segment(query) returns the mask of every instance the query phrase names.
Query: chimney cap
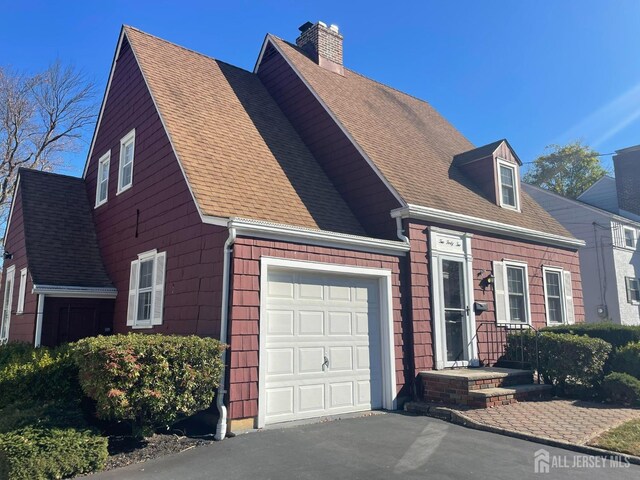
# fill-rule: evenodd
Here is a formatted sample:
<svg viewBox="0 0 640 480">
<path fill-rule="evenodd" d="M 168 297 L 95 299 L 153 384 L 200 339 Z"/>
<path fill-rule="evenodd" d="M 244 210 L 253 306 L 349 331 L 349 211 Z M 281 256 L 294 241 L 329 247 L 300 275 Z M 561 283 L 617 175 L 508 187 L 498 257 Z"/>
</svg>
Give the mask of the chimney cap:
<svg viewBox="0 0 640 480">
<path fill-rule="evenodd" d="M 338 25 L 334 24 L 331 24 L 329 28 L 331 30 L 335 32 L 335 33 L 339 33 L 339 29 Z"/>
<path fill-rule="evenodd" d="M 300 26 L 299 29 L 300 32 L 303 33 L 313 26 L 313 23 L 312 23 L 308 21 L 307 22 Z"/>
</svg>

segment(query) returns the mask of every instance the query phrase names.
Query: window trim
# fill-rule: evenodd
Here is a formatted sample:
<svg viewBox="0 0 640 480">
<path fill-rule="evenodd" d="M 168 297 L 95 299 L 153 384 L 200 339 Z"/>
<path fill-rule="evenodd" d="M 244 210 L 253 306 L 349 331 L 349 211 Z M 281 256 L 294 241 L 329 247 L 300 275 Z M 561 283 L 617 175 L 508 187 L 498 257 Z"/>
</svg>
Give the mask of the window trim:
<svg viewBox="0 0 640 480">
<path fill-rule="evenodd" d="M 519 171 L 518 166 L 501 158 L 496 158 L 497 172 L 498 194 L 498 203 L 500 207 L 520 212 L 520 188 Z M 503 191 L 501 176 L 501 166 L 512 170 L 513 174 L 515 205 L 511 205 L 503 203 Z"/>
<path fill-rule="evenodd" d="M 133 329 L 150 329 L 163 323 L 165 289 L 166 285 L 166 251 L 160 252 L 154 249 L 139 254 L 132 264 L 136 263 L 136 271 L 135 298 L 133 305 L 128 305 L 127 320 L 127 326 Z M 140 292 L 140 263 L 151 260 L 152 262 L 151 309 L 149 320 L 140 320 L 138 317 L 138 304 Z M 163 257 L 162 270 L 161 298 L 158 300 L 159 285 L 158 280 L 158 263 L 160 257 Z M 156 302 L 161 301 L 161 308 L 159 318 L 155 317 L 156 307 Z M 133 308 L 133 318 L 129 319 L 129 308 Z M 130 286 L 128 293 L 129 297 L 133 291 L 131 288 L 131 277 L 129 278 Z"/>
<path fill-rule="evenodd" d="M 545 316 L 547 325 L 564 325 L 568 323 L 565 289 L 564 269 L 559 267 L 544 266 L 542 267 L 543 281 L 543 286 L 545 306 Z M 559 278 L 560 300 L 562 316 L 562 322 L 554 322 L 550 320 L 549 311 L 548 293 L 546 276 L 548 272 L 554 273 L 558 274 Z"/>
<path fill-rule="evenodd" d="M 503 266 L 504 296 L 505 301 L 506 313 L 509 319 L 505 322 L 498 322 L 498 324 L 505 325 L 532 325 L 530 298 L 529 271 L 527 263 L 503 259 Z M 524 290 L 525 322 L 517 322 L 512 319 L 509 301 L 508 267 L 521 268 L 524 272 Z"/>
<path fill-rule="evenodd" d="M 7 302 L 7 295 L 9 299 L 7 306 L 6 335 L 6 337 L 0 337 L 0 345 L 7 343 L 9 339 L 11 319 L 11 314 L 15 281 L 15 265 L 7 266 L 4 286 L 4 291 L 2 311 L 0 315 L 0 334 L 2 329 L 2 325 L 4 322 L 5 303 Z M 11 286 L 8 293 L 8 287 L 9 279 L 11 282 Z"/>
<path fill-rule="evenodd" d="M 23 314 L 24 310 L 26 292 L 27 272 L 27 267 L 21 269 L 20 274 L 19 294 L 18 298 L 18 302 L 16 310 L 16 314 Z"/>
<path fill-rule="evenodd" d="M 99 158 L 98 163 L 98 168 L 96 186 L 96 196 L 94 208 L 97 208 L 103 204 L 107 203 L 109 194 L 109 187 L 110 165 L 111 149 Z M 106 185 L 105 198 L 102 200 L 99 199 L 101 179 L 101 174 L 104 168 L 105 163 L 106 165 L 107 176 L 106 179 Z"/>
<path fill-rule="evenodd" d="M 635 277 L 633 277 L 625 276 L 625 287 L 627 298 L 627 303 L 634 305 L 640 305 L 640 300 L 637 300 L 631 299 L 630 292 L 631 290 L 629 285 L 631 280 L 632 281 L 636 281 L 638 284 L 638 289 L 640 292 L 640 279 Z"/>
<path fill-rule="evenodd" d="M 623 246 L 624 248 L 630 250 L 636 250 L 638 241 L 638 233 L 636 229 L 632 227 L 626 226 L 623 225 L 623 236 L 622 234 Z M 626 242 L 626 231 L 631 231 L 633 235 L 633 246 L 628 246 Z"/>
<path fill-rule="evenodd" d="M 121 138 L 120 143 L 119 161 L 118 172 L 118 181 L 116 195 L 120 194 L 131 188 L 133 183 L 133 175 L 135 155 L 135 129 L 134 129 Z M 122 176 L 124 165 L 123 163 L 125 148 L 124 148 L 130 141 L 133 145 L 132 149 L 133 151 L 131 161 L 131 177 L 130 182 L 126 185 L 122 185 Z"/>
</svg>

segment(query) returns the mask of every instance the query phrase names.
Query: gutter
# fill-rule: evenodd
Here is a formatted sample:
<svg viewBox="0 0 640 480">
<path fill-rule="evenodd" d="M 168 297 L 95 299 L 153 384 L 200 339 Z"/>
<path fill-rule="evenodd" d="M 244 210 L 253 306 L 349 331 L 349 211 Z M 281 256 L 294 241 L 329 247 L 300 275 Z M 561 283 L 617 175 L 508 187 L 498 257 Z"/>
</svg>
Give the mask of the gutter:
<svg viewBox="0 0 640 480">
<path fill-rule="evenodd" d="M 448 225 L 475 229 L 476 230 L 500 235 L 513 237 L 546 244 L 575 249 L 587 245 L 584 241 L 571 237 L 557 235 L 517 226 L 451 212 L 444 211 L 432 208 L 409 204 L 408 206 L 396 209 L 391 211 L 391 216 L 395 218 L 411 218 L 440 223 Z"/>
<path fill-rule="evenodd" d="M 34 284 L 32 291 L 33 294 L 42 295 L 46 295 L 50 297 L 90 298 L 97 298 L 114 299 L 117 295 L 117 289 L 110 287 L 93 287 L 71 286 L 48 285 L 40 284 Z"/>
<path fill-rule="evenodd" d="M 228 334 L 229 302 L 230 284 L 230 263 L 237 232 L 230 220 L 229 225 L 229 236 L 225 242 L 224 247 L 222 296 L 220 334 L 220 342 L 226 345 Z M 226 364 L 227 350 L 222 351 L 222 361 L 223 369 L 221 377 L 221 382 L 217 392 L 217 399 L 216 403 L 219 414 L 219 418 L 216 429 L 215 440 L 221 441 L 226 437 L 227 427 L 227 410 L 224 401 L 226 377 Z"/>
</svg>

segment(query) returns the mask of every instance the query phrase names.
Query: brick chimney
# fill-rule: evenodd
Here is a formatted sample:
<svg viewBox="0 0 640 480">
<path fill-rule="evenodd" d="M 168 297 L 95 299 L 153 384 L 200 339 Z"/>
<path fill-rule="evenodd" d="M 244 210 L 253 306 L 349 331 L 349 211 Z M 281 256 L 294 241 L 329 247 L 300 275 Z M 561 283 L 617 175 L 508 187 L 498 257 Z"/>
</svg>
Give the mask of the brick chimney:
<svg viewBox="0 0 640 480">
<path fill-rule="evenodd" d="M 340 75 L 344 75 L 343 60 L 343 37 L 339 32 L 337 25 L 332 25 L 328 27 L 325 23 L 321 22 L 314 24 L 307 22 L 299 28 L 301 34 L 296 40 L 297 46 L 304 50 L 311 59 L 324 68 Z"/>
<path fill-rule="evenodd" d="M 636 215 L 640 215 L 640 145 L 631 147 L 616 151 L 616 154 L 613 158 L 619 209 Z"/>
</svg>

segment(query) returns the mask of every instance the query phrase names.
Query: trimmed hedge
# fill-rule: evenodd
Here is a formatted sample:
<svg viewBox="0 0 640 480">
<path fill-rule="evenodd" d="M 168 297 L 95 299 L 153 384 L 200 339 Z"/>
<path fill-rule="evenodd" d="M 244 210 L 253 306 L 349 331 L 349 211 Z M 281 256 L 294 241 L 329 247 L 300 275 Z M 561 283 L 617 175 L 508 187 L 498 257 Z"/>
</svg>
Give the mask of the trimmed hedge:
<svg viewBox="0 0 640 480">
<path fill-rule="evenodd" d="M 539 364 L 539 371 L 546 383 L 554 384 L 560 393 L 576 395 L 592 395 L 596 393 L 604 377 L 604 368 L 611 351 L 611 345 L 600 339 L 568 334 L 559 334 L 546 331 L 538 334 Z M 532 357 L 535 353 L 535 332 L 523 332 L 508 336 L 506 352 L 506 358 L 519 358 L 524 350 L 524 360 L 534 365 L 536 360 Z M 521 338 L 524 334 L 524 344 L 521 348 Z"/>
<path fill-rule="evenodd" d="M 223 368 L 221 356 L 225 346 L 215 339 L 192 336 L 181 336 L 131 334 L 85 338 L 74 344 L 75 358 L 79 368 L 80 384 L 85 394 L 96 402 L 97 416 L 103 420 L 131 422 L 135 436 L 147 435 L 157 428 L 169 426 L 177 420 L 209 407 L 213 401 Z"/>
<path fill-rule="evenodd" d="M 606 397 L 613 402 L 635 405 L 640 405 L 640 380 L 626 373 L 614 372 L 606 376 L 603 382 L 603 391 Z"/>
<path fill-rule="evenodd" d="M 632 342 L 618 349 L 612 356 L 610 363 L 612 371 L 626 373 L 636 378 L 640 378 L 640 342 Z"/>
<path fill-rule="evenodd" d="M 52 349 L 44 347 L 36 348 L 28 344 L 20 343 L 10 343 L 0 347 L 0 407 L 8 405 L 17 401 L 26 402 L 35 402 L 57 400 L 72 400 L 81 398 L 77 369 L 70 347 L 65 345 Z"/>
<path fill-rule="evenodd" d="M 640 342 L 640 326 L 634 326 L 620 325 L 607 322 L 601 323 L 584 323 L 580 324 L 546 327 L 541 331 L 554 333 L 565 334 L 584 335 L 593 338 L 598 338 L 603 340 L 612 345 L 614 350 L 616 350 L 632 342 Z"/>
<path fill-rule="evenodd" d="M 0 435 L 0 478 L 15 480 L 44 480 L 65 478 L 102 469 L 108 456 L 107 444 L 108 440 L 88 430 L 52 428 L 26 427 Z"/>
</svg>

